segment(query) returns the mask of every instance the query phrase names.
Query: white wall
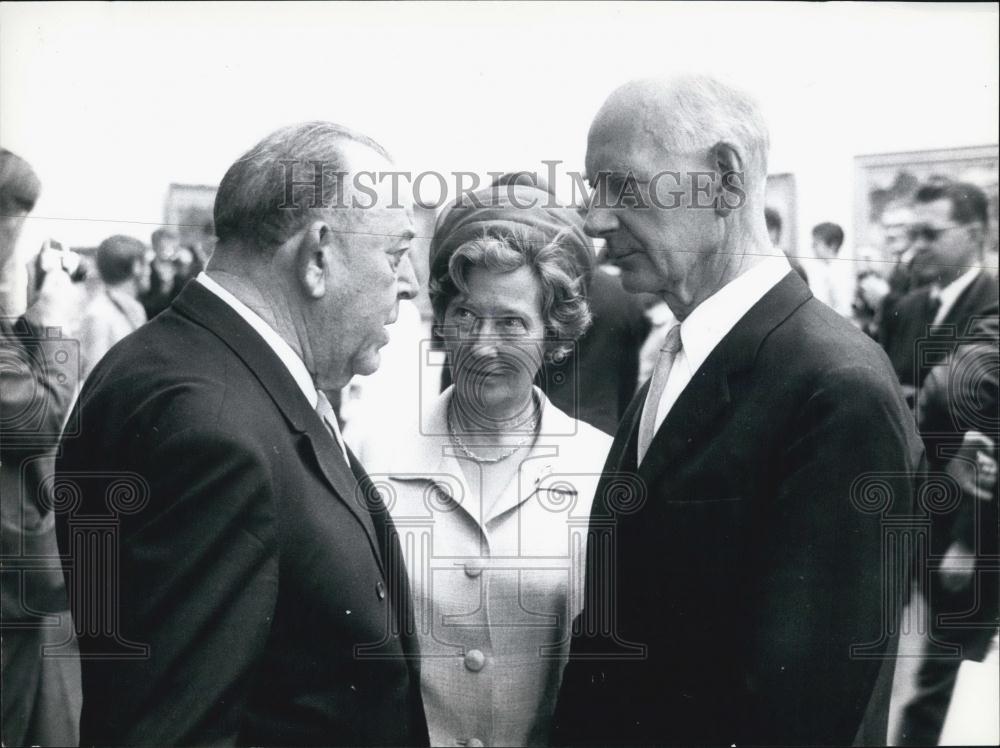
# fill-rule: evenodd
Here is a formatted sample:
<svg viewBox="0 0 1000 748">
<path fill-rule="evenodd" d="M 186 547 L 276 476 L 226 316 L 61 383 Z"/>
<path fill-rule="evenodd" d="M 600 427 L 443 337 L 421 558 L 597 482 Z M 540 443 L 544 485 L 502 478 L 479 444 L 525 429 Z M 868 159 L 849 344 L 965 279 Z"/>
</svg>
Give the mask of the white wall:
<svg viewBox="0 0 1000 748">
<path fill-rule="evenodd" d="M 235 5 L 81 4 L 0 5 L 0 143 L 30 159 L 43 179 L 44 191 L 23 244 L 32 248 L 49 233 L 75 244 L 93 244 L 111 233 L 126 232 L 146 239 L 161 219 L 168 182 L 217 183 L 230 162 L 263 134 L 281 124 L 309 118 L 334 119 L 371 133 L 397 155 L 404 168 L 478 171 L 541 167 L 541 159 L 563 159 L 569 168 L 582 168 L 586 131 L 594 112 L 613 86 L 631 77 L 690 69 L 723 73 L 758 94 L 772 127 L 772 171 L 797 174 L 800 243 L 808 241 L 808 228 L 821 220 L 836 220 L 852 235 L 853 157 L 858 154 L 996 143 L 998 127 L 997 5 L 820 3 L 578 5 L 446 4 Z"/>
</svg>

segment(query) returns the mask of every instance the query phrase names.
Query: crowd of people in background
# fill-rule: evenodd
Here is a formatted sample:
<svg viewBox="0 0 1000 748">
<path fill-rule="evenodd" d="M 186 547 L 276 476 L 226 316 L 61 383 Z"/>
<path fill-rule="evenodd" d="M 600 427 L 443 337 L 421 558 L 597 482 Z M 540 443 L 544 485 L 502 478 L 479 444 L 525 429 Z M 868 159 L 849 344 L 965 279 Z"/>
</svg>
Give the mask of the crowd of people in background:
<svg viewBox="0 0 1000 748">
<path fill-rule="evenodd" d="M 818 299 L 883 346 L 916 417 L 931 469 L 946 473 L 963 488 L 964 503 L 953 512 L 932 514 L 931 552 L 943 565 L 921 589 L 931 604 L 932 640 L 961 645 L 962 657 L 943 658 L 929 651 L 919 670 L 915 698 L 906 708 L 898 740 L 905 744 L 934 744 L 939 739 L 962 658 L 980 660 L 996 649 L 997 571 L 982 560 L 997 554 L 997 279 L 986 255 L 989 221 L 986 195 L 975 185 L 937 180 L 920 187 L 908 202 L 889 206 L 883 217 L 885 240 L 879 262 L 846 251 L 843 227 L 827 220 L 811 228 L 811 253 L 787 258 Z M 210 260 L 197 246 L 185 246 L 174 228 L 162 227 L 149 238 L 115 234 L 83 257 L 89 271 L 74 284 L 65 250 L 48 245 L 45 264 L 35 261 L 27 311 L 3 322 L 2 341 L 5 365 L 3 377 L 3 539 L 5 562 L 13 547 L 27 561 L 22 574 L 3 574 L 3 636 L 4 744 L 75 744 L 80 700 L 79 672 L 73 657 L 41 657 L 41 646 L 72 647 L 66 593 L 54 538 L 51 482 L 46 481 L 56 445 L 81 384 L 114 345 L 168 309 Z M 588 424 L 605 450 L 614 435 L 634 395 L 653 374 L 676 317 L 660 296 L 623 293 L 614 259 L 593 249 L 579 216 L 564 220 L 547 240 L 573 241 L 580 282 L 593 318 L 556 357 L 539 368 L 534 384 L 568 416 Z M 38 196 L 40 184 L 27 163 L 4 149 L 0 155 L 0 265 L 9 268 L 18 235 Z M 43 331 L 54 326 L 79 343 L 79 366 L 39 366 L 52 344 Z M 391 356 L 393 338 L 378 376 L 412 381 L 413 355 Z M 367 432 L 352 417 L 346 405 L 338 415 L 348 443 L 360 454 Z M 409 333 L 431 335 L 431 322 L 405 310 Z M 764 214 L 771 243 L 779 245 L 781 217 L 768 209 Z M 497 184 L 544 193 L 548 186 L 511 179 Z M 512 735 L 528 736 L 531 728 L 518 725 Z M 450 287 L 434 291 L 442 298 L 458 292 Z M 58 626 L 39 623 L 43 614 L 58 622 Z M 441 706 L 440 722 L 455 719 Z M 336 406 L 341 392 L 326 393 Z M 451 382 L 447 370 L 439 391 Z M 412 340 L 399 342 L 415 352 Z M 934 355 L 915 355 L 924 347 Z"/>
</svg>

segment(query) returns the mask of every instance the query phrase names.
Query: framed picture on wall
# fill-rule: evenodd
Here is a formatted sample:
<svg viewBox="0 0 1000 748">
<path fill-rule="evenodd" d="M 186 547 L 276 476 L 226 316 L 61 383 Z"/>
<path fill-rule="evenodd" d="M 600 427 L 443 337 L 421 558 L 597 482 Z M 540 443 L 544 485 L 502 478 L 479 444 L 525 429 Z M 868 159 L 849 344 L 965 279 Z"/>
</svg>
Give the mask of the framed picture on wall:
<svg viewBox="0 0 1000 748">
<path fill-rule="evenodd" d="M 969 182 L 983 188 L 988 197 L 990 228 L 987 249 L 995 259 L 997 253 L 998 189 L 998 145 L 994 145 L 856 156 L 855 161 L 855 232 L 856 246 L 878 249 L 884 246 L 883 215 L 894 208 L 908 203 L 919 185 L 934 180 Z"/>
<path fill-rule="evenodd" d="M 777 245 L 788 255 L 798 254 L 797 216 L 797 202 L 795 178 L 791 173 L 768 174 L 766 186 L 765 206 L 777 212 L 781 220 L 781 231 Z"/>
<path fill-rule="evenodd" d="M 173 227 L 180 236 L 182 244 L 200 244 L 210 241 L 214 235 L 213 210 L 217 186 L 172 183 L 169 187 L 164 213 L 165 225 Z"/>
</svg>

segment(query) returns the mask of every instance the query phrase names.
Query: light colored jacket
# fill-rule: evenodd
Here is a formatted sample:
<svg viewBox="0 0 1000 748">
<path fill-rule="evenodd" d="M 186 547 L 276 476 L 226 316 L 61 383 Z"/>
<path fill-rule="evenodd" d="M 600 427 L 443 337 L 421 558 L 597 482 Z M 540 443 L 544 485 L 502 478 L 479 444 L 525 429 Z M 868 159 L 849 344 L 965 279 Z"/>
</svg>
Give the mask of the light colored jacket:
<svg viewBox="0 0 1000 748">
<path fill-rule="evenodd" d="M 142 325 L 147 321 L 145 312 L 141 304 L 133 297 L 118 288 L 106 287 L 87 304 L 80 325 L 79 334 L 81 353 L 81 382 L 86 378 L 104 355 L 119 341 Z"/>
<path fill-rule="evenodd" d="M 609 436 L 560 412 L 536 389 L 542 407 L 538 440 L 530 450 L 509 458 L 522 460 L 518 473 L 485 516 L 480 508 L 480 492 L 467 481 L 447 431 L 447 406 L 453 391 L 451 387 L 422 410 L 419 428 L 403 429 L 391 437 L 365 445 L 365 468 L 382 491 L 399 534 L 409 574 L 422 660 L 422 692 L 432 746 L 546 745 L 570 638 L 572 620 L 581 610 L 589 515 L 596 485 L 612 441 Z"/>
</svg>

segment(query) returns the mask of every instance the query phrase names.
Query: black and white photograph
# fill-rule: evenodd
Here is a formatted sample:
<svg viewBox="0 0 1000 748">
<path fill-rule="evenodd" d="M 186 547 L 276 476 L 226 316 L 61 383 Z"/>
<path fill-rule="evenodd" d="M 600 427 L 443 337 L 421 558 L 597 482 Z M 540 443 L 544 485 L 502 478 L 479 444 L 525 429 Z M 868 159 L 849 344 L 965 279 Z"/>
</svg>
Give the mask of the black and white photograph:
<svg viewBox="0 0 1000 748">
<path fill-rule="evenodd" d="M 1000 139 L 1000 4 L 948 2 L 189 2 L 0 2 L 0 746 L 926 746 L 1000 745 L 1000 292 L 998 250 Z"/>
</svg>

